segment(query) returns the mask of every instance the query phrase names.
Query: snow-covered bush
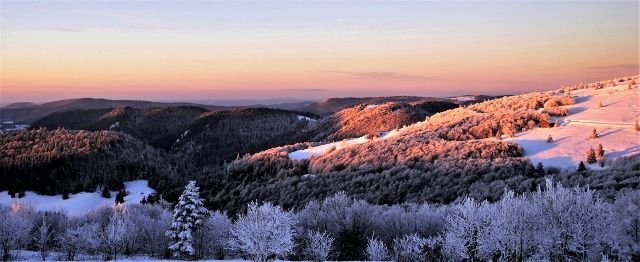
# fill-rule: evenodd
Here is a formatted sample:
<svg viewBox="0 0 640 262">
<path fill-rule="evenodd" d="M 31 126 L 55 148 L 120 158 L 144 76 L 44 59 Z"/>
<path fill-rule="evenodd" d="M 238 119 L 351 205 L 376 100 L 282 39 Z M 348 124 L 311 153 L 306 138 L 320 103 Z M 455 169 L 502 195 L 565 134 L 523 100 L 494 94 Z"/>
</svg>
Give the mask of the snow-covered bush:
<svg viewBox="0 0 640 262">
<path fill-rule="evenodd" d="M 334 239 L 327 234 L 323 232 L 315 231 L 308 231 L 306 237 L 306 242 L 305 253 L 308 260 L 315 261 L 326 261 L 329 257 Z"/>
<path fill-rule="evenodd" d="M 294 215 L 270 203 L 266 203 L 262 205 L 253 202 L 248 205 L 248 209 L 246 214 L 240 216 L 233 226 L 231 233 L 233 237 L 230 243 L 230 247 L 243 253 L 252 256 L 254 261 L 263 262 L 275 257 L 282 257 L 290 253 L 293 249 L 294 245 L 293 238 L 294 233 L 293 226 L 297 223 Z"/>
<path fill-rule="evenodd" d="M 372 261 L 384 261 L 389 259 L 389 253 L 387 248 L 383 242 L 377 238 L 373 237 L 368 239 L 368 243 L 366 248 L 366 252 L 367 260 Z"/>
<path fill-rule="evenodd" d="M 185 188 L 182 194 L 179 198 L 174 210 L 172 222 L 169 229 L 166 234 L 171 240 L 171 244 L 169 248 L 172 252 L 173 258 L 193 258 L 196 254 L 193 241 L 194 232 L 200 230 L 203 224 L 208 217 L 209 212 L 204 206 L 203 200 L 199 196 L 195 181 L 190 181 Z"/>
<path fill-rule="evenodd" d="M 427 244 L 427 240 L 421 237 L 414 233 L 415 234 L 406 235 L 402 237 L 394 239 L 393 244 L 393 249 L 395 261 L 404 262 L 419 261 L 423 261 L 425 257 L 424 251 Z"/>
</svg>

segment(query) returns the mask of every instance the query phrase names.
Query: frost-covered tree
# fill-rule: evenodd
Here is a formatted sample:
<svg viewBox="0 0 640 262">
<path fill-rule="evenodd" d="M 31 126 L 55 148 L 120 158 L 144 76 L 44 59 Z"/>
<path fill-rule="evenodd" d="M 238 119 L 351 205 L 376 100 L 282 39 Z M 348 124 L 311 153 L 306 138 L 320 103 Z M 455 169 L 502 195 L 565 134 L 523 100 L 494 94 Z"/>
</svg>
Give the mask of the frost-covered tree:
<svg viewBox="0 0 640 262">
<path fill-rule="evenodd" d="M 179 198 L 174 210 L 172 222 L 169 229 L 166 234 L 171 240 L 171 245 L 168 247 L 171 251 L 174 258 L 183 258 L 190 259 L 197 255 L 193 245 L 193 240 L 194 233 L 202 228 L 202 224 L 206 221 L 209 212 L 204 206 L 204 201 L 199 197 L 198 188 L 195 181 L 190 181 L 185 188 L 182 194 Z"/>
<path fill-rule="evenodd" d="M 126 246 L 128 234 L 132 233 L 129 228 L 130 224 L 126 208 L 120 204 L 114 205 L 114 211 L 102 231 L 101 238 L 106 257 L 115 260 L 117 259 L 117 254 L 121 252 Z"/>
<path fill-rule="evenodd" d="M 283 210 L 281 207 L 266 203 L 259 206 L 256 202 L 252 202 L 248 206 L 247 214 L 240 216 L 232 229 L 231 233 L 233 237 L 230 243 L 231 248 L 246 254 L 252 256 L 254 261 L 263 262 L 271 258 L 285 255 L 289 253 L 293 250 L 294 244 L 293 240 L 294 232 L 293 227 L 297 222 L 293 214 Z"/>
<path fill-rule="evenodd" d="M 27 216 L 13 208 L 11 209 L 0 205 L 0 258 L 4 261 L 11 259 L 11 251 L 20 248 L 29 241 L 29 232 L 31 228 L 31 224 Z"/>
<path fill-rule="evenodd" d="M 329 257 L 334 239 L 326 233 L 317 231 L 308 231 L 306 237 L 306 241 L 305 254 L 308 260 L 315 261 L 326 261 Z"/>
<path fill-rule="evenodd" d="M 486 202 L 479 203 L 472 199 L 466 198 L 464 202 L 456 207 L 455 213 L 447 217 L 446 232 L 444 238 L 443 253 L 450 258 L 456 260 L 488 260 L 490 255 L 488 252 L 493 244 L 488 237 L 489 235 L 491 216 L 494 212 L 493 207 Z"/>
<path fill-rule="evenodd" d="M 366 248 L 366 252 L 367 258 L 370 261 L 384 261 L 388 259 L 389 257 L 389 253 L 387 248 L 383 242 L 377 238 L 376 237 L 372 237 L 368 239 L 368 243 Z"/>
<path fill-rule="evenodd" d="M 402 237 L 394 239 L 393 246 L 395 261 L 403 262 L 420 261 L 425 260 L 424 253 L 426 247 L 428 243 L 427 239 L 421 237 L 414 233 L 410 235 L 406 235 Z"/>
<path fill-rule="evenodd" d="M 197 239 L 201 239 L 203 248 L 201 256 L 206 257 L 211 256 L 217 259 L 223 260 L 226 255 L 225 249 L 231 237 L 231 231 L 233 224 L 227 215 L 223 212 L 215 211 L 211 215 L 207 221 L 203 226 L 203 230 L 197 235 Z"/>
<path fill-rule="evenodd" d="M 47 222 L 43 214 L 42 220 L 37 226 L 33 237 L 33 241 L 35 244 L 41 259 L 44 261 L 48 257 L 51 246 L 51 243 L 53 239 L 53 231 L 51 227 Z"/>
<path fill-rule="evenodd" d="M 78 253 L 92 253 L 96 250 L 100 243 L 100 240 L 96 234 L 99 230 L 99 225 L 95 223 L 88 223 L 83 225 L 77 225 L 67 228 L 65 232 L 60 237 L 59 241 L 61 248 L 66 254 L 66 260 L 73 261 Z"/>
</svg>

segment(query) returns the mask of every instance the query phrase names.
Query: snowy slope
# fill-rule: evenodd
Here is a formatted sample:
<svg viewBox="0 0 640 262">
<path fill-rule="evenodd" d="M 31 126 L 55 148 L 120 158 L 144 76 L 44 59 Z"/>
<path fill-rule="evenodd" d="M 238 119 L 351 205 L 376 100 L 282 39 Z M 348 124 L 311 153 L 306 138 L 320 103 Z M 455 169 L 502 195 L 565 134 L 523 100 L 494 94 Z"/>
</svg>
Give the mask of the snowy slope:
<svg viewBox="0 0 640 262">
<path fill-rule="evenodd" d="M 340 150 L 354 145 L 363 144 L 372 141 L 376 139 L 386 139 L 397 135 L 399 130 L 393 130 L 386 132 L 382 133 L 379 137 L 371 139 L 372 138 L 367 138 L 367 135 L 357 138 L 347 139 L 340 141 L 326 144 L 292 152 L 288 154 L 288 158 L 296 160 L 307 159 L 313 156 L 319 156 L 334 150 Z"/>
<path fill-rule="evenodd" d="M 86 192 L 75 194 L 70 194 L 68 200 L 63 200 L 61 195 L 49 196 L 43 195 L 39 195 L 33 192 L 27 191 L 24 198 L 11 198 L 6 190 L 0 193 L 0 205 L 10 205 L 17 201 L 21 203 L 32 205 L 35 210 L 40 211 L 65 211 L 70 215 L 81 215 L 95 209 L 100 206 L 107 205 L 114 205 L 117 192 L 111 192 L 111 198 L 102 198 L 100 192 Z M 138 180 L 123 183 L 128 194 L 125 198 L 125 204 L 139 204 L 143 197 L 155 192 L 153 189 L 149 188 L 147 180 Z"/>
<path fill-rule="evenodd" d="M 635 121 L 639 118 L 640 88 L 627 90 L 626 86 L 617 86 L 600 89 L 586 89 L 576 90 L 571 93 L 577 103 L 567 107 L 570 115 L 561 119 L 561 126 L 556 128 L 537 128 L 533 130 L 518 134 L 513 138 L 504 139 L 515 142 L 523 146 L 526 155 L 534 165 L 540 162 L 546 167 L 553 166 L 570 169 L 574 169 L 581 161 L 585 161 L 587 150 L 591 147 L 597 148 L 598 144 L 602 144 L 605 151 L 605 158 L 610 159 L 640 153 L 640 132 L 635 131 Z M 594 127 L 599 135 L 598 139 L 590 139 L 591 133 Z M 550 135 L 554 138 L 554 143 L 546 143 L 546 139 Z M 598 168 L 596 163 L 591 168 Z M 605 107 L 600 107 L 600 103 Z"/>
</svg>

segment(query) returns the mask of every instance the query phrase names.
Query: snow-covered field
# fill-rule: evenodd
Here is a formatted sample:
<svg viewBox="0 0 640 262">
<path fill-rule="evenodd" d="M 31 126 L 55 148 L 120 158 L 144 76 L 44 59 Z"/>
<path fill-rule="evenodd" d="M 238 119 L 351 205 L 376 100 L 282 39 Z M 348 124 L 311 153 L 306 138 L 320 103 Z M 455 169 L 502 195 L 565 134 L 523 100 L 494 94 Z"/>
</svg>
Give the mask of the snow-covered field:
<svg viewBox="0 0 640 262">
<path fill-rule="evenodd" d="M 560 127 L 552 128 L 539 128 L 518 134 L 513 138 L 504 139 L 515 142 L 523 146 L 526 155 L 534 165 L 540 162 L 546 167 L 553 166 L 562 168 L 573 169 L 578 165 L 580 161 L 585 161 L 587 150 L 591 147 L 595 148 L 601 143 L 605 151 L 605 158 L 610 159 L 640 153 L 640 132 L 635 130 L 635 122 L 640 116 L 639 106 L 640 102 L 640 88 L 628 90 L 625 85 L 600 89 L 585 89 L 572 91 L 572 95 L 577 103 L 567 107 L 569 111 L 569 116 L 562 118 Z M 591 140 L 591 132 L 595 128 L 599 137 Z M 553 139 L 553 143 L 545 142 L 550 134 Z M 594 169 L 599 167 L 595 164 L 590 167 Z"/>
<path fill-rule="evenodd" d="M 111 198 L 102 198 L 100 192 L 84 192 L 76 194 L 69 194 L 69 199 L 63 200 L 61 195 L 47 196 L 38 194 L 27 190 L 23 198 L 11 198 L 7 191 L 2 191 L 0 194 L 0 205 L 10 205 L 17 201 L 24 204 L 28 204 L 38 211 L 64 211 L 71 215 L 81 215 L 95 209 L 100 206 L 107 205 L 113 205 L 115 202 L 116 191 L 111 192 Z M 123 183 L 128 194 L 125 198 L 125 204 L 131 203 L 138 204 L 144 197 L 156 192 L 148 186 L 148 180 L 138 180 Z"/>
<path fill-rule="evenodd" d="M 288 154 L 288 158 L 296 160 L 307 159 L 313 156 L 319 156 L 334 150 L 340 150 L 354 145 L 363 144 L 372 141 L 376 139 L 386 139 L 397 135 L 399 130 L 394 130 L 382 133 L 379 137 L 373 138 L 367 138 L 367 135 L 357 138 L 347 139 L 340 141 L 326 144 L 292 152 Z"/>
</svg>

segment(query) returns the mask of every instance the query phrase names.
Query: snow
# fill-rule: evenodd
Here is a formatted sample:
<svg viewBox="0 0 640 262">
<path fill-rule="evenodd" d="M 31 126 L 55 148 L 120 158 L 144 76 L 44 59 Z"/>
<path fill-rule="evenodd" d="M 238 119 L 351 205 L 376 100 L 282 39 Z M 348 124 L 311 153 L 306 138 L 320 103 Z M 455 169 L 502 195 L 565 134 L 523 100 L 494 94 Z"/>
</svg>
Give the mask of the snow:
<svg viewBox="0 0 640 262">
<path fill-rule="evenodd" d="M 114 130 L 114 129 L 119 127 L 120 123 L 118 122 L 115 123 L 111 125 L 110 124 L 109 130 Z"/>
<path fill-rule="evenodd" d="M 367 105 L 366 108 L 367 109 L 379 107 L 381 105 L 375 104 L 370 104 L 372 105 Z"/>
<path fill-rule="evenodd" d="M 23 203 L 32 205 L 35 210 L 40 211 L 65 211 L 70 215 L 81 215 L 104 205 L 113 205 L 115 202 L 116 191 L 111 191 L 111 198 L 102 198 L 100 192 L 84 192 L 76 194 L 69 194 L 69 199 L 63 200 L 61 194 L 52 196 L 42 195 L 29 191 L 25 192 L 25 197 L 21 198 L 11 198 L 7 191 L 2 191 L 0 194 L 0 205 L 4 205 L 8 206 L 17 201 Z M 146 196 L 155 192 L 153 189 L 149 188 L 147 180 L 138 180 L 123 183 L 128 194 L 125 198 L 125 204 L 137 204 Z"/>
<path fill-rule="evenodd" d="M 308 121 L 311 122 L 316 120 L 305 116 L 298 115 L 297 117 L 299 121 L 300 120 Z"/>
<path fill-rule="evenodd" d="M 453 97 L 450 99 L 462 102 L 468 101 L 472 101 L 476 100 L 475 96 L 460 96 L 456 97 Z"/>
<path fill-rule="evenodd" d="M 400 130 L 391 130 L 393 131 L 382 132 L 379 137 L 371 139 L 367 135 L 357 138 L 347 139 L 340 141 L 326 144 L 292 152 L 287 155 L 291 159 L 298 160 L 307 159 L 313 156 L 318 156 L 323 155 L 334 150 L 340 150 L 354 145 L 363 144 L 371 141 L 375 139 L 386 139 L 397 136 Z"/>
<path fill-rule="evenodd" d="M 504 139 L 520 144 L 525 149 L 525 154 L 535 166 L 539 161 L 546 167 L 553 166 L 568 169 L 573 169 L 582 161 L 586 161 L 586 152 L 591 147 L 595 148 L 601 143 L 605 151 L 605 158 L 610 159 L 640 153 L 640 133 L 635 130 L 635 121 L 640 115 L 638 104 L 640 100 L 640 90 L 636 88 L 631 90 L 626 90 L 626 86 L 615 86 L 596 90 L 592 89 L 575 90 L 572 93 L 577 103 L 567 107 L 570 113 L 567 117 L 561 118 L 561 127 L 547 128 L 539 128 L 518 134 L 513 138 Z M 591 132 L 595 128 L 599 137 L 591 140 Z M 554 139 L 554 143 L 547 143 L 546 140 L 549 135 Z M 600 168 L 596 163 L 589 167 L 594 170 Z M 600 108 L 598 103 L 602 103 L 604 107 Z"/>
</svg>

